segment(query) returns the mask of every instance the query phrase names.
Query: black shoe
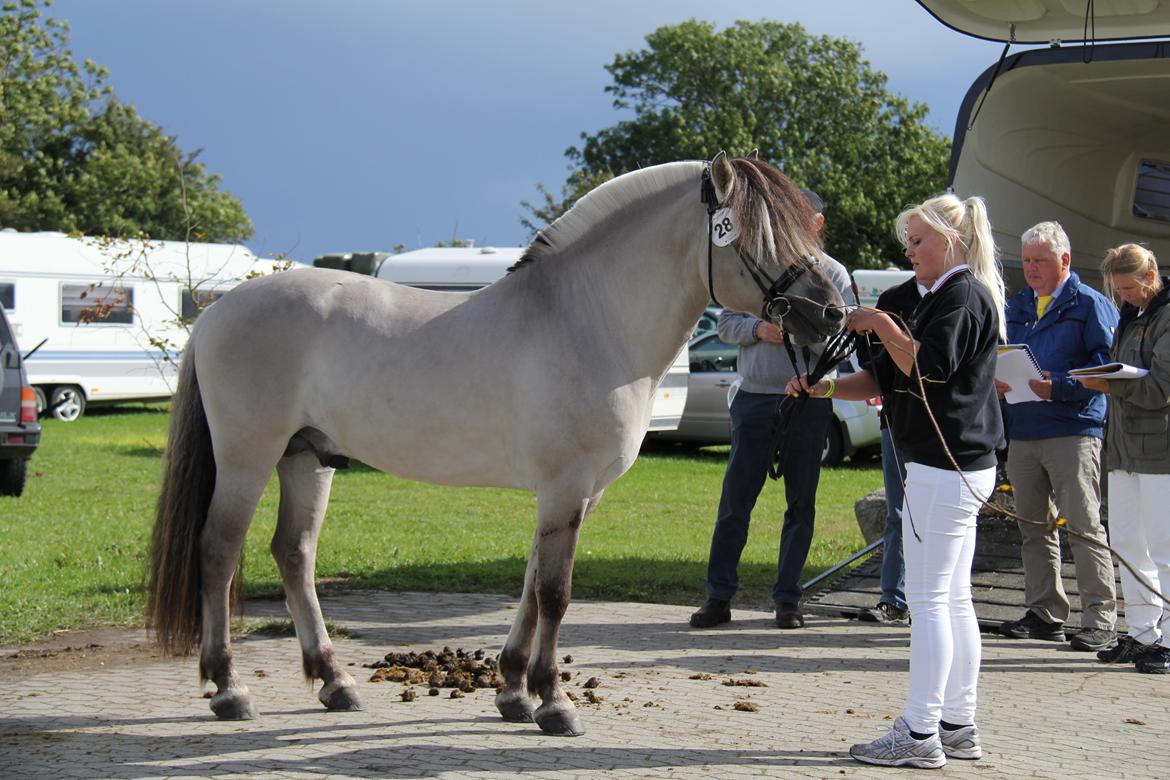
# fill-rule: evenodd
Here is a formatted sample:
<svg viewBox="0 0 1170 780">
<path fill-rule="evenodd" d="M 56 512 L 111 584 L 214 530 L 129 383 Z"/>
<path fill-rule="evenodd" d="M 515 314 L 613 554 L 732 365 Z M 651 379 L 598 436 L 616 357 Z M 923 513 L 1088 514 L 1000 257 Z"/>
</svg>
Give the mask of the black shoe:
<svg viewBox="0 0 1170 780">
<path fill-rule="evenodd" d="M 798 604 L 792 603 L 779 603 L 776 606 L 775 624 L 782 629 L 792 629 L 803 628 L 805 624 L 804 617 Z"/>
<path fill-rule="evenodd" d="M 1135 662 L 1140 659 L 1146 654 L 1156 650 L 1155 646 L 1144 644 L 1127 635 L 1120 638 L 1118 644 L 1111 648 L 1100 651 L 1095 655 L 1100 662 L 1113 664 Z"/>
<path fill-rule="evenodd" d="M 1088 652 L 1105 650 L 1115 645 L 1117 641 L 1116 631 L 1109 629 L 1094 628 L 1084 627 L 1069 640 L 1071 647 L 1075 650 Z"/>
<path fill-rule="evenodd" d="M 909 625 L 909 610 L 899 608 L 895 605 L 887 602 L 879 602 L 875 608 L 862 610 L 859 614 L 859 620 L 866 622 L 872 622 L 887 625 Z"/>
<path fill-rule="evenodd" d="M 698 610 L 691 615 L 689 622 L 691 627 L 698 628 L 710 628 L 730 621 L 731 617 L 729 600 L 723 600 L 711 598 Z"/>
<path fill-rule="evenodd" d="M 1138 672 L 1152 674 L 1165 674 L 1170 673 L 1170 647 L 1164 646 L 1157 646 L 1149 650 L 1136 660 L 1135 667 Z"/>
<path fill-rule="evenodd" d="M 1020 620 L 1003 622 L 999 628 L 999 632 L 1006 637 L 1018 639 L 1036 639 L 1061 642 L 1065 641 L 1065 637 L 1062 623 L 1048 622 L 1029 609 Z"/>
</svg>

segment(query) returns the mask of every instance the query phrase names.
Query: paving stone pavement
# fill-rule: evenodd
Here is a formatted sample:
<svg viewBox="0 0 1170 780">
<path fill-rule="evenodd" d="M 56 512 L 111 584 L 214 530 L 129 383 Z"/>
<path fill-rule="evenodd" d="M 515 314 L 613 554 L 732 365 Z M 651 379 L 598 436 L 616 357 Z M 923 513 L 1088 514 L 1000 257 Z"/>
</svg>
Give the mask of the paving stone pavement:
<svg viewBox="0 0 1170 780">
<path fill-rule="evenodd" d="M 326 713 L 302 678 L 295 638 L 245 638 L 234 645 L 237 662 L 261 713 L 250 722 L 217 722 L 200 694 L 196 660 L 155 658 L 78 670 L 10 674 L 0 681 L 0 698 L 8 702 L 0 718 L 0 777 L 9 778 L 471 778 L 742 778 L 887 778 L 917 771 L 863 766 L 847 757 L 849 744 L 875 738 L 899 715 L 907 684 L 909 629 L 880 627 L 829 617 L 811 617 L 806 630 L 779 631 L 766 613 L 736 610 L 731 625 L 699 632 L 685 627 L 690 607 L 575 601 L 567 613 L 558 656 L 571 655 L 569 691 L 596 675 L 603 702 L 580 706 L 588 733 L 575 739 L 544 736 L 533 724 L 504 724 L 495 713 L 492 691 L 480 690 L 461 699 L 425 696 L 403 703 L 401 683 L 369 683 L 370 670 L 360 667 L 392 651 L 458 648 L 499 653 L 517 603 L 504 596 L 373 592 L 323 598 L 325 616 L 357 634 L 336 642 L 337 653 L 358 680 L 366 709 L 350 713 Z M 1170 677 L 1137 674 L 1132 667 L 1106 667 L 1066 646 L 985 636 L 979 719 L 987 755 L 980 761 L 953 761 L 932 776 L 976 778 L 1164 778 L 1169 775 Z M 284 616 L 283 604 L 250 603 L 248 616 Z M 766 687 L 727 687 L 728 679 L 761 681 Z M 733 709 L 741 699 L 757 705 L 756 713 Z"/>
</svg>

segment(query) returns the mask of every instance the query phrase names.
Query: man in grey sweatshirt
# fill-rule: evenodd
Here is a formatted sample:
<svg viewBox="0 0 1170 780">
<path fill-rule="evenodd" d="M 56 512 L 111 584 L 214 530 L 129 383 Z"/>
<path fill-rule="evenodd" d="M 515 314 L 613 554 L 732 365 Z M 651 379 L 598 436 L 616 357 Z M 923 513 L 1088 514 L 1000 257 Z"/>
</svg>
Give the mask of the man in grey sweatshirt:
<svg viewBox="0 0 1170 780">
<path fill-rule="evenodd" d="M 738 588 L 738 563 L 747 538 L 751 514 L 767 475 L 774 423 L 786 384 L 798 372 L 782 343 L 782 331 L 778 326 L 749 314 L 725 310 L 719 315 L 718 330 L 721 340 L 739 345 L 738 368 L 740 383 L 730 406 L 732 441 L 712 540 L 706 580 L 707 602 L 689 618 L 692 627 L 709 627 L 730 621 L 730 602 Z M 832 414 L 832 399 L 809 398 L 799 416 L 792 421 L 783 475 L 787 503 L 781 535 L 777 574 L 773 590 L 777 625 L 781 628 L 803 628 L 804 621 L 799 604 L 802 594 L 799 580 L 811 545 L 815 515 L 815 499 L 820 473 L 820 461 Z M 857 304 L 848 272 L 839 262 L 822 253 L 821 266 L 838 288 L 847 306 Z M 820 198 L 810 191 L 805 191 L 823 226 Z M 825 344 L 811 347 L 815 364 Z"/>
</svg>

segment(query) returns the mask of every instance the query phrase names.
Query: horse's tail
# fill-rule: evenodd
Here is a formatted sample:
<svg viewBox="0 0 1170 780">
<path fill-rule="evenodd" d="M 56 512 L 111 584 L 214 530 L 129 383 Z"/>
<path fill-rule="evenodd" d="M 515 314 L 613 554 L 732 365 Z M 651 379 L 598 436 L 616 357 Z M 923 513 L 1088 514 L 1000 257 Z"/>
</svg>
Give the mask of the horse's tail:
<svg viewBox="0 0 1170 780">
<path fill-rule="evenodd" d="M 188 655 L 199 642 L 201 625 L 201 594 L 200 541 L 215 485 L 216 471 L 210 432 L 195 371 L 193 338 L 189 343 L 180 367 L 177 389 L 173 401 L 161 492 L 158 500 L 151 547 L 146 624 L 154 630 L 158 643 L 166 653 Z"/>
</svg>

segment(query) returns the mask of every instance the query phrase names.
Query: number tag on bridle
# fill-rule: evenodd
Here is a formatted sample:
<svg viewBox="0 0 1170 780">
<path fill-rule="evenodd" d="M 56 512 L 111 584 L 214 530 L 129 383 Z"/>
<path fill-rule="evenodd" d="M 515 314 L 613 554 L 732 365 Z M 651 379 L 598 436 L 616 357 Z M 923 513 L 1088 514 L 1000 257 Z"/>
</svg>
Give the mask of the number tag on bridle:
<svg viewBox="0 0 1170 780">
<path fill-rule="evenodd" d="M 731 209 L 726 207 L 715 211 L 711 218 L 711 239 L 713 244 L 719 247 L 726 247 L 740 235 L 740 228 Z"/>
</svg>

